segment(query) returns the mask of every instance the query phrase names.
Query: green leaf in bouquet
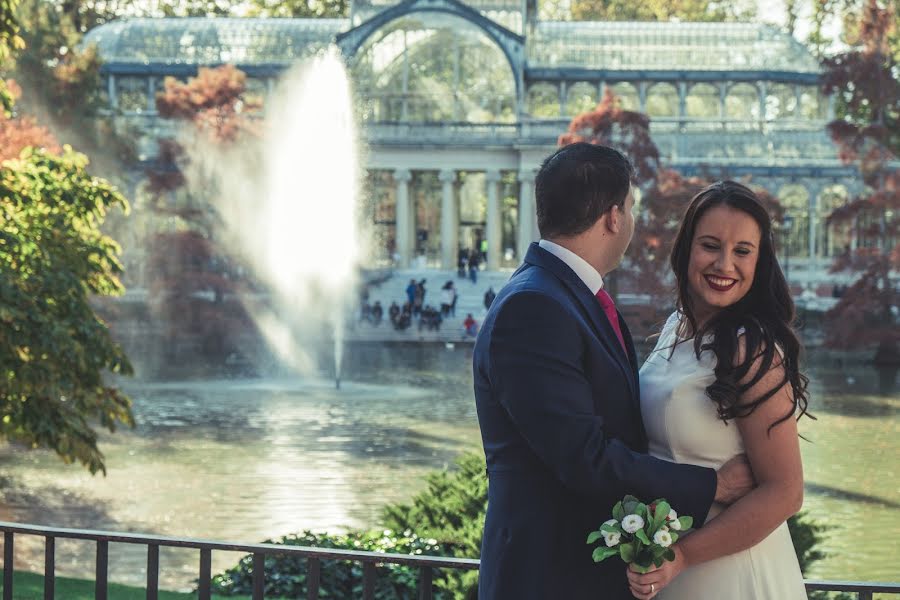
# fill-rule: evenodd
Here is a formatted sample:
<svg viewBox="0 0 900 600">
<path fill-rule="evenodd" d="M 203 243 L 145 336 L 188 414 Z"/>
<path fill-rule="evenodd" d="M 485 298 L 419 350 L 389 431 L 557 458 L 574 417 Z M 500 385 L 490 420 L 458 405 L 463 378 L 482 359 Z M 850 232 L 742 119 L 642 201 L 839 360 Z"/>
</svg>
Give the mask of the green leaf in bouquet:
<svg viewBox="0 0 900 600">
<path fill-rule="evenodd" d="M 671 561 L 675 560 L 675 555 L 674 551 L 670 548 L 666 548 L 666 552 L 662 555 L 666 560 Z"/>
<path fill-rule="evenodd" d="M 642 528 L 635 533 L 635 537 L 649 547 L 651 545 L 651 541 Z"/>
<path fill-rule="evenodd" d="M 628 494 L 626 495 L 625 495 L 623 499 L 623 503 L 634 502 L 634 503 L 638 503 L 641 501 L 636 497 L 632 495 Z"/>
<path fill-rule="evenodd" d="M 586 544 L 593 544 L 597 541 L 603 537 L 602 532 L 600 531 L 594 531 L 589 534 Z"/>
<path fill-rule="evenodd" d="M 633 562 L 636 554 L 632 543 L 624 543 L 619 546 L 619 552 L 620 556 L 624 562 L 629 563 Z"/>
<path fill-rule="evenodd" d="M 650 512 L 648 506 L 643 503 L 639 502 L 635 508 L 634 513 L 640 516 L 644 519 L 645 523 L 649 521 L 649 514 Z"/>
<path fill-rule="evenodd" d="M 618 533 L 623 534 L 624 530 L 622 529 L 620 524 L 617 523 L 616 525 L 606 524 L 602 525 L 600 529 L 601 532 L 612 533 Z"/>
<path fill-rule="evenodd" d="M 640 573 L 646 573 L 650 571 L 653 565 L 651 560 L 643 559 L 638 559 L 630 563 L 633 569 Z"/>
<path fill-rule="evenodd" d="M 623 507 L 626 515 L 629 514 L 636 514 L 637 508 L 640 503 L 640 501 L 635 498 L 631 496 L 627 496 L 623 501 Z"/>
<path fill-rule="evenodd" d="M 624 518 L 625 514 L 623 502 L 619 500 L 615 505 L 612 512 L 612 516 L 618 521 L 620 521 Z"/>
<path fill-rule="evenodd" d="M 651 551 L 652 557 L 653 555 L 654 562 L 659 561 L 660 565 L 665 555 L 668 551 L 668 549 L 657 545 L 653 545 Z"/>
<path fill-rule="evenodd" d="M 664 500 L 656 504 L 656 506 L 653 521 L 654 529 L 658 530 L 666 522 L 666 518 L 671 510 L 669 503 Z"/>
<path fill-rule="evenodd" d="M 669 533 L 672 540 L 672 543 L 675 543 L 678 539 L 679 537 L 678 533 L 673 530 L 670 530 Z"/>
<path fill-rule="evenodd" d="M 693 527 L 693 517 L 689 516 L 683 516 L 678 519 L 681 526 L 681 531 L 685 531 Z"/>
<path fill-rule="evenodd" d="M 612 556 L 618 555 L 620 551 L 618 547 L 608 547 L 602 546 L 597 548 L 593 551 L 592 556 L 594 562 L 600 562 Z"/>
</svg>

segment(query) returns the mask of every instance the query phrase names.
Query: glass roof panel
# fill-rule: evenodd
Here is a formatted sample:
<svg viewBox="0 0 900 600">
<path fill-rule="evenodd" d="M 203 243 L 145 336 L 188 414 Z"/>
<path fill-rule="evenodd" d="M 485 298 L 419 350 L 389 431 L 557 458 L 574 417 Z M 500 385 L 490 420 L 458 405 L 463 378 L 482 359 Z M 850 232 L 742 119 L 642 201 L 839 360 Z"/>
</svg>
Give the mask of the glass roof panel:
<svg viewBox="0 0 900 600">
<path fill-rule="evenodd" d="M 809 51 L 792 37 L 772 26 L 748 23 L 643 22 L 557 22 L 538 22 L 534 35 L 527 39 L 528 65 L 533 68 L 573 68 L 619 70 L 663 70 L 785 71 L 803 73 L 819 73 L 819 64 Z"/>
<path fill-rule="evenodd" d="M 274 64 L 289 63 L 331 43 L 336 35 L 349 27 L 349 19 L 296 19 L 190 18 L 144 18 L 115 21 L 93 29 L 85 36 L 84 45 L 96 43 L 101 57 L 105 62 L 116 63 L 213 64 L 225 63 L 242 64 Z"/>
</svg>

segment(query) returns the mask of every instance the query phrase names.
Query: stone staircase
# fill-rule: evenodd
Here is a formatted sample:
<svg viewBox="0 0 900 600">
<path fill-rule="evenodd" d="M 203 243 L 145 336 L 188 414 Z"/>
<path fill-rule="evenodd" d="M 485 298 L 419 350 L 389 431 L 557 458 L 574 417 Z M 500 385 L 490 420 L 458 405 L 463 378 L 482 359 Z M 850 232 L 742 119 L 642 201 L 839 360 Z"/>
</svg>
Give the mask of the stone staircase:
<svg viewBox="0 0 900 600">
<path fill-rule="evenodd" d="M 352 321 L 348 322 L 345 338 L 349 341 L 378 342 L 473 342 L 474 338 L 465 335 L 463 325 L 466 315 L 471 313 L 480 326 L 486 311 L 483 302 L 485 293 L 491 286 L 496 294 L 506 282 L 513 271 L 478 271 L 476 282 L 458 277 L 457 272 L 435 269 L 406 269 L 393 271 L 391 276 L 369 287 L 369 303 L 373 305 L 377 299 L 381 302 L 384 312 L 382 322 L 378 326 L 360 321 L 358 307 L 352 314 Z M 445 317 L 438 331 L 420 330 L 418 320 L 414 317 L 412 325 L 403 331 L 395 330 L 389 319 L 388 309 L 394 300 L 400 305 L 407 301 L 406 288 L 411 279 L 418 281 L 425 279 L 425 303 L 440 311 L 441 289 L 447 281 L 453 281 L 458 295 L 455 316 Z"/>
</svg>

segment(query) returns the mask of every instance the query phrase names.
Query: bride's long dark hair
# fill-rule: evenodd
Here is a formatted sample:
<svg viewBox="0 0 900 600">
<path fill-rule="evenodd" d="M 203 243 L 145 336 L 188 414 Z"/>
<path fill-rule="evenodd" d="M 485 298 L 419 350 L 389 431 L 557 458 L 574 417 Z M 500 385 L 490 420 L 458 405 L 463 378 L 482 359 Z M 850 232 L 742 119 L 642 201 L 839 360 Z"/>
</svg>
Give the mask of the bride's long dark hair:
<svg viewBox="0 0 900 600">
<path fill-rule="evenodd" d="M 793 328 L 795 309 L 788 285 L 776 257 L 771 218 L 754 192 L 745 186 L 733 181 L 720 181 L 701 190 L 692 200 L 681 222 L 670 259 L 677 286 L 677 306 L 686 319 L 698 361 L 703 352 L 712 351 L 716 357 L 715 381 L 706 388 L 706 394 L 717 405 L 719 417 L 725 421 L 749 415 L 788 383 L 792 391 L 793 409 L 770 425 L 769 429 L 797 414 L 798 419 L 808 411 L 808 378 L 800 372 L 799 363 L 802 346 Z M 696 226 L 703 215 L 711 208 L 723 205 L 744 212 L 756 221 L 762 234 L 755 274 L 750 290 L 739 301 L 720 310 L 699 327 L 689 290 L 688 269 Z M 783 380 L 759 397 L 749 401 L 741 397 L 765 376 L 779 355 L 778 348 L 782 351 Z M 741 362 L 736 364 L 741 332 L 745 340 L 746 352 Z M 748 381 L 741 383 L 759 358 L 759 367 Z"/>
</svg>

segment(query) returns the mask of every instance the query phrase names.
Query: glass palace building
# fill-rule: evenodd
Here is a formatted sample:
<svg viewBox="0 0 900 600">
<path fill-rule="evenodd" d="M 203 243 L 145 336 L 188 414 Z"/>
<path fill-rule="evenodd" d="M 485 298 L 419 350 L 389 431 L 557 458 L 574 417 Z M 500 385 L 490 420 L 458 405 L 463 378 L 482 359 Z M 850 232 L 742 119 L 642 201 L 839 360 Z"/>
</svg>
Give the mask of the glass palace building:
<svg viewBox="0 0 900 600">
<path fill-rule="evenodd" d="M 647 113 L 665 164 L 687 175 L 745 178 L 777 195 L 793 218 L 784 236 L 795 284 L 823 285 L 831 255 L 859 241 L 832 235 L 824 217 L 861 187 L 853 169 L 843 166 L 823 129 L 833 110 L 819 92 L 820 68 L 816 59 L 796 40 L 772 26 L 744 23 L 542 21 L 532 0 L 404 0 L 357 0 L 346 19 L 248 19 L 224 18 L 133 19 L 113 22 L 88 32 L 86 42 L 98 44 L 108 101 L 114 112 L 143 132 L 145 157 L 151 157 L 162 125 L 155 113 L 155 95 L 166 75 L 186 79 L 200 67 L 232 63 L 248 75 L 249 92 L 265 97 L 285 69 L 331 44 L 338 44 L 351 69 L 367 151 L 366 155 L 365 213 L 376 233 L 371 265 L 455 267 L 460 253 L 485 248 L 488 269 L 516 266 L 529 242 L 537 238 L 533 192 L 534 173 L 574 115 L 592 108 L 610 87 L 626 107 Z"/>
</svg>

